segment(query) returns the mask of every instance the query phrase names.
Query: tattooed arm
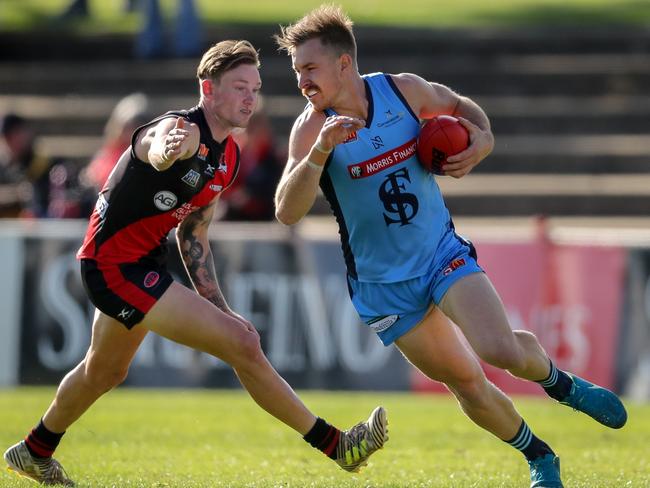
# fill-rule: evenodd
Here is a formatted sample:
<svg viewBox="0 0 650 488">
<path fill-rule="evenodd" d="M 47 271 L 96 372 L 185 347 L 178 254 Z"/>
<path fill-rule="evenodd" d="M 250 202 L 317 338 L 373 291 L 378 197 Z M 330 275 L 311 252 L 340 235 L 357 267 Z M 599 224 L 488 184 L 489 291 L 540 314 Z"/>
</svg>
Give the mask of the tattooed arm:
<svg viewBox="0 0 650 488">
<path fill-rule="evenodd" d="M 176 232 L 179 249 L 187 272 L 194 287 L 199 294 L 211 302 L 224 312 L 234 314 L 227 304 L 219 286 L 215 270 L 214 262 L 208 239 L 208 228 L 212 219 L 217 198 L 211 204 L 192 213 L 180 224 Z"/>
</svg>

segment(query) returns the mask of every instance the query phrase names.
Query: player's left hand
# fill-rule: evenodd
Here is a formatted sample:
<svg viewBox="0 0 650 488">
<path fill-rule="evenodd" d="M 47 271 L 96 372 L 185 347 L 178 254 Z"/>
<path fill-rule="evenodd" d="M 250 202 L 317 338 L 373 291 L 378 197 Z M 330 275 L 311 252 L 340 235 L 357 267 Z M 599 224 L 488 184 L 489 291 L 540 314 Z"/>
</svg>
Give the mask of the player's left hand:
<svg viewBox="0 0 650 488">
<path fill-rule="evenodd" d="M 257 331 L 253 324 L 249 321 L 239 314 L 231 310 L 230 309 L 227 313 L 239 322 L 249 331 L 253 333 L 257 334 Z"/>
<path fill-rule="evenodd" d="M 494 146 L 494 137 L 490 130 L 483 130 L 473 123 L 462 117 L 458 117 L 459 122 L 468 130 L 470 142 L 469 146 L 463 151 L 447 158 L 447 162 L 442 169 L 444 175 L 456 178 L 460 178 L 466 175 L 488 155 L 490 154 Z"/>
</svg>

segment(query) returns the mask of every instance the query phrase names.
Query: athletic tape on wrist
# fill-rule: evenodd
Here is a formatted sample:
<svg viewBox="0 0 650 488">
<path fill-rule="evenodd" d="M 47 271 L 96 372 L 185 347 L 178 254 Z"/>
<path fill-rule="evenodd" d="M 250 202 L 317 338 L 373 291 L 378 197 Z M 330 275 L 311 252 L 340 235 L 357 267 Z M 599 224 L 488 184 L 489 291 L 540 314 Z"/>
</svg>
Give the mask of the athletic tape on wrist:
<svg viewBox="0 0 650 488">
<path fill-rule="evenodd" d="M 320 165 L 309 160 L 306 160 L 305 163 L 307 166 L 313 169 L 320 171 L 322 171 L 324 167 L 324 165 Z"/>
<path fill-rule="evenodd" d="M 332 152 L 333 148 L 331 148 L 328 150 L 324 149 L 323 146 L 322 147 L 318 141 L 314 144 L 313 148 L 320 152 L 324 154 L 328 154 Z"/>
</svg>

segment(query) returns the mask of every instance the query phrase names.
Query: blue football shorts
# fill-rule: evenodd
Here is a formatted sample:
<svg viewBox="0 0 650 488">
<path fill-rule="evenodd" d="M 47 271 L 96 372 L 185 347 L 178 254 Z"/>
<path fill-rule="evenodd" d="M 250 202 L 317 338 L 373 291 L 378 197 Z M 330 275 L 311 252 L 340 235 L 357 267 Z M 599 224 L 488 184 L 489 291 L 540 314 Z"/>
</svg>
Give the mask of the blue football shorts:
<svg viewBox="0 0 650 488">
<path fill-rule="evenodd" d="M 353 305 L 363 321 L 377 334 L 384 345 L 389 345 L 417 325 L 424 317 L 432 302 L 437 305 L 455 282 L 467 275 L 484 271 L 478 264 L 476 250 L 471 243 L 450 230 L 443 238 L 426 273 L 421 276 L 400 282 L 386 283 L 361 282 L 348 276 L 348 286 Z"/>
</svg>

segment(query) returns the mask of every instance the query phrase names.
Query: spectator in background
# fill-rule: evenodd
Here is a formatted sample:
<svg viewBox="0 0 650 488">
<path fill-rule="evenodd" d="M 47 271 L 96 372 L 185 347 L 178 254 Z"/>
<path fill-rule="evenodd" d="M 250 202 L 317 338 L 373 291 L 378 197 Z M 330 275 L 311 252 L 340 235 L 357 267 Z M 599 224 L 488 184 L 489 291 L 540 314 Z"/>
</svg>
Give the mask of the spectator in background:
<svg viewBox="0 0 650 488">
<path fill-rule="evenodd" d="M 260 107 L 252 117 L 246 130 L 236 134 L 235 138 L 240 148 L 240 165 L 238 177 L 222 197 L 223 213 L 222 220 L 265 221 L 274 219 L 274 193 L 282 173 L 284 165 L 284 157 L 278 153 L 269 119 L 261 104 Z"/>
<path fill-rule="evenodd" d="M 123 12 L 130 13 L 140 10 L 143 20 L 143 26 L 135 40 L 135 53 L 137 57 L 148 59 L 166 56 L 169 51 L 165 45 L 165 33 L 163 16 L 160 7 L 159 0 L 123 0 Z M 193 0 L 178 0 L 171 50 L 175 56 L 188 57 L 199 55 L 203 48 L 201 22 Z M 58 19 L 63 22 L 87 20 L 91 14 L 88 0 L 71 0 L 63 11 L 58 15 Z"/>
<path fill-rule="evenodd" d="M 131 145 L 131 138 L 135 129 L 149 120 L 149 101 L 145 94 L 139 93 L 133 93 L 121 99 L 114 108 L 104 128 L 104 140 L 102 146 L 93 158 L 89 165 L 82 173 L 81 178 L 82 186 L 93 189 L 93 200 L 96 199 L 96 193 L 100 191 L 117 161 L 123 153 Z"/>
<path fill-rule="evenodd" d="M 181 57 L 190 57 L 200 54 L 203 48 L 201 22 L 193 0 L 178 0 L 177 4 L 178 8 L 175 17 L 175 26 L 171 50 L 174 55 Z M 139 4 L 141 8 L 144 20 L 143 28 L 136 38 L 135 47 L 136 56 L 147 59 L 167 56 L 169 50 L 165 45 L 164 23 L 158 0 L 140 0 Z"/>
<path fill-rule="evenodd" d="M 13 113 L 7 113 L 0 120 L 0 217 L 47 217 L 50 192 L 49 174 L 53 161 L 36 151 L 34 133 L 28 122 L 22 117 Z"/>
<path fill-rule="evenodd" d="M 59 16 L 60 20 L 66 21 L 74 19 L 88 18 L 89 14 L 88 0 L 71 0 L 63 12 Z"/>
<path fill-rule="evenodd" d="M 88 0 L 71 0 L 64 10 L 59 16 L 59 19 L 65 21 L 77 19 L 85 19 L 89 17 L 90 12 L 88 4 Z M 123 9 L 125 13 L 135 12 L 136 4 L 143 0 L 124 0 L 124 4 Z"/>
</svg>

